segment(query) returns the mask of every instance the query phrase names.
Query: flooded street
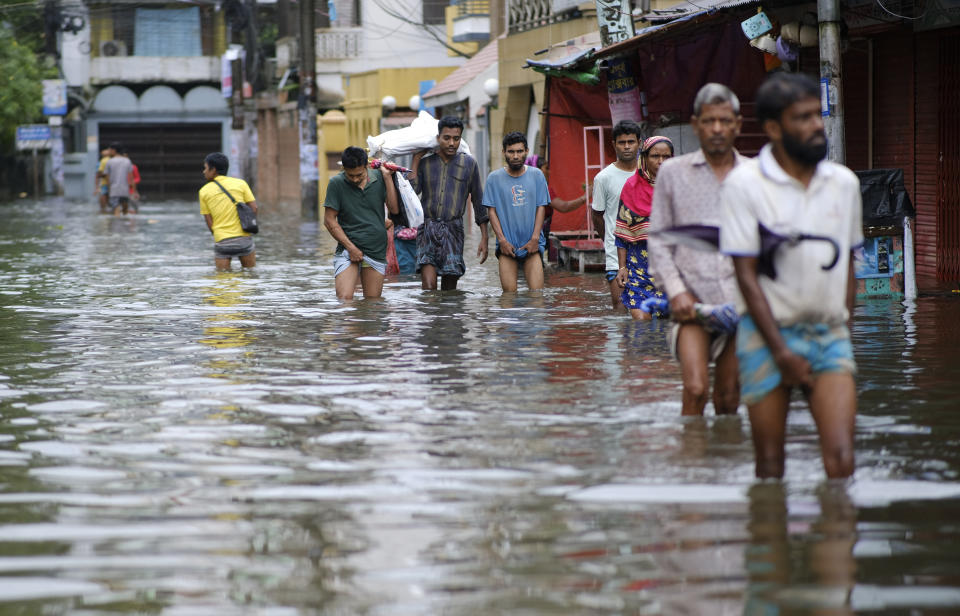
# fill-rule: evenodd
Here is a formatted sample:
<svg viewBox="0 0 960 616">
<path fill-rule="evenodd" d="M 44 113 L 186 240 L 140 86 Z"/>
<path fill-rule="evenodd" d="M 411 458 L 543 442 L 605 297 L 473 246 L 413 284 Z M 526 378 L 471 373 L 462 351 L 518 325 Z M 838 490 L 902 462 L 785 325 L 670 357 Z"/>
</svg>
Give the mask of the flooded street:
<svg viewBox="0 0 960 616">
<path fill-rule="evenodd" d="M 256 272 L 214 272 L 211 238 L 194 202 L 148 203 L 130 220 L 97 215 L 95 205 L 49 200 L 0 206 L 0 614 L 526 615 L 543 614 L 783 615 L 960 614 L 960 298 L 924 297 L 914 307 L 883 300 L 858 301 L 853 334 L 860 371 L 856 479 L 848 485 L 824 485 L 815 426 L 799 399 L 790 418 L 785 483 L 756 483 L 746 409 L 733 418 L 680 419 L 680 373 L 668 356 L 662 323 L 640 324 L 612 315 L 602 275 L 553 272 L 542 295 L 502 296 L 495 261 L 476 265 L 476 235 L 467 238 L 468 270 L 457 293 L 426 293 L 412 277 L 388 278 L 383 301 L 339 302 L 334 298 L 331 238 L 295 216 L 263 212 Z"/>
</svg>

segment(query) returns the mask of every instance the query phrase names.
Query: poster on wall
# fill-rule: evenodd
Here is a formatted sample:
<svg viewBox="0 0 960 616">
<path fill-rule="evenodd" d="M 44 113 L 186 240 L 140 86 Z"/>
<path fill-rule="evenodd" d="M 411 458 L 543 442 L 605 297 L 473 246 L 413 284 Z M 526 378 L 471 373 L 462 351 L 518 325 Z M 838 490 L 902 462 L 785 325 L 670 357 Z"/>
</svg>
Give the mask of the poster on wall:
<svg viewBox="0 0 960 616">
<path fill-rule="evenodd" d="M 610 60 L 607 76 L 608 101 L 611 115 L 611 123 L 615 126 L 619 121 L 628 120 L 639 123 L 644 121 L 641 100 L 641 93 L 631 66 L 627 58 L 620 57 Z"/>
<path fill-rule="evenodd" d="M 892 250 L 890 237 L 874 237 L 865 239 L 862 249 L 855 251 L 855 275 L 857 279 L 872 278 L 887 278 L 891 277 L 894 269 L 891 265 L 891 256 Z"/>
<path fill-rule="evenodd" d="M 66 80 L 60 79 L 47 79 L 42 81 L 42 92 L 43 114 L 49 116 L 65 115 L 67 112 L 67 84 Z"/>
</svg>

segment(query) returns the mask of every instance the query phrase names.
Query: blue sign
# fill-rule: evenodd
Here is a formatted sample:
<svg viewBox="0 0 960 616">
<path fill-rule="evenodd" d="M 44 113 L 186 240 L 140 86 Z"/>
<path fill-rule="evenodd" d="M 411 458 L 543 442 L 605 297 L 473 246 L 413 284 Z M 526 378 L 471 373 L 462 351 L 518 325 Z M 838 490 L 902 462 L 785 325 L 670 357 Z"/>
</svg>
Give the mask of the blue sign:
<svg viewBox="0 0 960 616">
<path fill-rule="evenodd" d="M 51 134 L 51 130 L 49 125 L 36 124 L 38 125 L 22 125 L 17 127 L 16 132 L 16 150 L 48 149 L 50 146 Z"/>
<path fill-rule="evenodd" d="M 49 125 L 37 124 L 39 125 L 22 125 L 17 127 L 16 132 L 16 140 L 49 140 L 51 137 L 51 131 Z"/>
<path fill-rule="evenodd" d="M 832 103 L 830 99 L 830 89 L 829 78 L 824 77 L 820 79 L 821 93 L 821 101 L 822 117 L 830 117 L 832 112 Z"/>
<path fill-rule="evenodd" d="M 55 115 L 65 115 L 67 112 L 67 84 L 65 80 L 59 79 L 50 79 L 48 80 L 42 80 L 43 92 L 42 98 L 43 104 L 43 114 L 48 116 Z"/>
<path fill-rule="evenodd" d="M 419 82 L 419 84 L 420 110 L 424 110 L 433 115 L 435 114 L 435 107 L 427 107 L 424 103 L 423 99 L 425 94 L 431 90 L 436 84 L 436 80 L 423 80 Z"/>
</svg>

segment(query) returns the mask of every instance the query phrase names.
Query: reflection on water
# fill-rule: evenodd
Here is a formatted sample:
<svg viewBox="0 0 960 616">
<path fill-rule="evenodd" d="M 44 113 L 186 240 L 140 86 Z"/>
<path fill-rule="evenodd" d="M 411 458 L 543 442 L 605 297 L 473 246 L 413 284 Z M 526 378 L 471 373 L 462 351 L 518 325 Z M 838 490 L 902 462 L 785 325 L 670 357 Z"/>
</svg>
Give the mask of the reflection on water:
<svg viewBox="0 0 960 616">
<path fill-rule="evenodd" d="M 207 324 L 199 341 L 221 352 L 202 363 L 208 371 L 207 376 L 229 378 L 243 362 L 250 361 L 254 356 L 253 350 L 245 348 L 257 341 L 256 330 L 257 322 L 243 310 L 249 305 L 245 295 L 248 287 L 244 280 L 253 275 L 246 272 L 235 272 L 219 271 L 213 276 L 209 287 L 204 288 L 204 303 L 214 308 L 213 312 L 206 317 Z"/>
<path fill-rule="evenodd" d="M 952 356 L 960 341 L 956 304 L 948 298 L 924 298 L 912 305 L 873 300 L 857 305 L 853 335 L 860 369 L 856 480 L 847 485 L 824 484 L 815 426 L 799 400 L 790 416 L 786 482 L 755 483 L 747 417 L 679 418 L 679 370 L 668 357 L 663 325 L 609 316 L 602 276 L 549 272 L 543 293 L 501 294 L 495 263 L 470 263 L 459 291 L 422 293 L 415 277 L 388 278 L 383 301 L 338 302 L 333 295 L 330 238 L 290 215 L 267 213 L 254 272 L 214 272 L 207 232 L 193 203 L 144 204 L 143 214 L 125 219 L 97 216 L 94 207 L 53 201 L 2 206 L 7 224 L 0 231 L 0 613 L 327 614 L 952 614 L 960 612 L 960 421 L 955 412 L 960 366 Z"/>
<path fill-rule="evenodd" d="M 807 512 L 791 516 L 787 504 L 786 490 L 780 483 L 755 484 L 750 490 L 750 542 L 746 552 L 746 566 L 750 579 L 744 612 L 759 614 L 778 613 L 780 608 L 791 611 L 801 610 L 813 615 L 845 615 L 854 613 L 851 597 L 856 578 L 856 565 L 853 554 L 856 537 L 856 510 L 842 485 L 821 485 L 818 496 L 819 509 L 811 521 L 803 520 L 811 514 Z"/>
</svg>

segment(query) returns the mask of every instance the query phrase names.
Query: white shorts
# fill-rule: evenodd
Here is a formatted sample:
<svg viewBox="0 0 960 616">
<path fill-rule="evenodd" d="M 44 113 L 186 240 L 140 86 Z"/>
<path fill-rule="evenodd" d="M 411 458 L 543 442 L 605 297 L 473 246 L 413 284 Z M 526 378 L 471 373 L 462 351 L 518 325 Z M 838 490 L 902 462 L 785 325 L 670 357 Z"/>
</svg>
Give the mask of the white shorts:
<svg viewBox="0 0 960 616">
<path fill-rule="evenodd" d="M 339 276 L 342 273 L 353 263 L 350 259 L 348 252 L 345 250 L 340 253 L 334 255 L 333 262 L 335 277 Z M 364 255 L 363 259 L 360 263 L 361 268 L 371 267 L 382 275 L 385 275 L 386 267 L 386 263 L 378 261 Z"/>
</svg>

